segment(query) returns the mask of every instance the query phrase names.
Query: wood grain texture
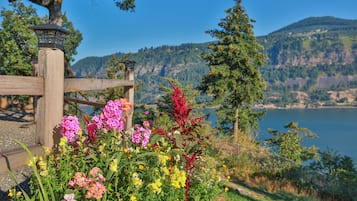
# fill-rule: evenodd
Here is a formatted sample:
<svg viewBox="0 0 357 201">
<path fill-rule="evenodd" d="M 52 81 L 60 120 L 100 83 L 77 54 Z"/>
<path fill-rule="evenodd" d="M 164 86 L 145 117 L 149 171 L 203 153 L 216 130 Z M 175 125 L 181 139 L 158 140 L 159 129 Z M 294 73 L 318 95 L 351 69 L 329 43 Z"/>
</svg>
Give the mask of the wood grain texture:
<svg viewBox="0 0 357 201">
<path fill-rule="evenodd" d="M 86 91 L 97 90 L 101 90 L 114 87 L 123 86 L 129 86 L 133 87 L 134 85 L 134 81 L 125 80 L 97 79 L 76 78 L 66 78 L 64 82 L 64 92 L 69 92 Z"/>
<path fill-rule="evenodd" d="M 42 77 L 20 76 L 16 76 L 0 75 L 0 95 L 43 95 L 44 91 L 44 80 Z"/>
</svg>

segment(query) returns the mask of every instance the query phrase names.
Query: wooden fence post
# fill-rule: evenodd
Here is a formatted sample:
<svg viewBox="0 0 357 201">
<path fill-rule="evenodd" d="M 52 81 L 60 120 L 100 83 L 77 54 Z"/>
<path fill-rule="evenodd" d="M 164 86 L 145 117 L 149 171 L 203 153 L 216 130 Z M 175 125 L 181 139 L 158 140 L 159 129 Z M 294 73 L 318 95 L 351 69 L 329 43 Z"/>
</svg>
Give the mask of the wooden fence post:
<svg viewBox="0 0 357 201">
<path fill-rule="evenodd" d="M 125 86 L 124 89 L 125 94 L 125 98 L 128 99 L 128 100 L 133 106 L 134 107 L 134 86 Z M 126 72 L 125 79 L 130 81 L 134 81 L 134 73 L 133 66 L 126 66 Z M 133 107 L 132 109 L 128 115 L 126 125 L 126 129 L 130 129 L 132 127 L 133 115 L 134 108 Z M 132 65 L 134 65 L 133 63 Z"/>
<path fill-rule="evenodd" d="M 36 132 L 40 135 L 39 138 L 41 144 L 46 146 L 51 147 L 58 143 L 60 135 L 59 134 L 60 129 L 59 126 L 63 115 L 64 85 L 64 55 L 63 50 L 44 47 L 40 47 L 39 51 L 38 60 L 39 76 L 42 76 L 44 79 L 44 93 L 43 97 L 39 98 L 37 103 L 36 118 Z"/>
</svg>

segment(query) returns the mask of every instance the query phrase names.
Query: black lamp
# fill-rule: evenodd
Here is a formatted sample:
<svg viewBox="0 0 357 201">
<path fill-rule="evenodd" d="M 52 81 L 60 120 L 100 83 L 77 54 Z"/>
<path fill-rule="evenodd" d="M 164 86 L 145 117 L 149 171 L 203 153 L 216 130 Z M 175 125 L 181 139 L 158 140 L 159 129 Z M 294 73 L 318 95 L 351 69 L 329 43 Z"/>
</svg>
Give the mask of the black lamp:
<svg viewBox="0 0 357 201">
<path fill-rule="evenodd" d="M 128 70 L 133 71 L 134 69 L 135 64 L 136 62 L 131 60 L 127 60 L 123 62 L 125 66 Z"/>
<path fill-rule="evenodd" d="M 32 28 L 35 32 L 38 38 L 38 47 L 44 47 L 61 49 L 63 52 L 64 48 L 64 43 L 65 37 L 69 32 L 60 26 L 59 26 L 55 24 L 42 24 L 32 27 Z"/>
</svg>

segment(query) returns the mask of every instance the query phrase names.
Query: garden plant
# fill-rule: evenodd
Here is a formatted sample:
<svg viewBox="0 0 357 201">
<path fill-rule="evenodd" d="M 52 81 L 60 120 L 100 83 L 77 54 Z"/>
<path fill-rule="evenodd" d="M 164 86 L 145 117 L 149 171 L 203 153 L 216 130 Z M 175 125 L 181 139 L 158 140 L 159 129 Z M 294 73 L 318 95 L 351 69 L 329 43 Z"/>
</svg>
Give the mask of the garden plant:
<svg viewBox="0 0 357 201">
<path fill-rule="evenodd" d="M 34 157 L 23 144 L 19 142 L 28 153 L 30 157 L 29 164 L 34 171 L 30 181 L 30 192 L 26 192 L 21 188 L 9 190 L 14 200 L 62 200 L 66 201 L 83 200 L 148 200 L 214 200 L 221 190 L 219 182 L 221 178 L 214 169 L 216 165 L 209 162 L 207 149 L 209 145 L 207 135 L 202 133 L 203 117 L 196 117 L 192 112 L 192 108 L 181 89 L 173 85 L 170 104 L 172 109 L 168 116 L 172 118 L 173 126 L 167 129 L 164 125 L 161 129 L 159 123 L 150 119 L 144 120 L 141 124 L 137 124 L 132 128 L 125 129 L 125 118 L 133 106 L 124 99 L 109 100 L 100 113 L 90 118 L 86 116 L 82 127 L 76 116 L 69 115 L 62 117 L 61 128 L 61 139 L 57 146 L 52 149 L 47 147 L 44 148 L 44 155 Z M 144 115 L 150 116 L 148 111 Z"/>
</svg>

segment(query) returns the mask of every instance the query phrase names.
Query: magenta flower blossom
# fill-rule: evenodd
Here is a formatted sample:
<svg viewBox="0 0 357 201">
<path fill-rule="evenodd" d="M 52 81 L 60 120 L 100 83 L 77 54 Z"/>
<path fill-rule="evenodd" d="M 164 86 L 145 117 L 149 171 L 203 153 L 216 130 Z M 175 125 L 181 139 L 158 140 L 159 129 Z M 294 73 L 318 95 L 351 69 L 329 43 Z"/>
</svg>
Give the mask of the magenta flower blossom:
<svg viewBox="0 0 357 201">
<path fill-rule="evenodd" d="M 144 147 L 148 144 L 151 134 L 151 130 L 149 128 L 145 128 L 139 125 L 135 125 L 135 129 L 132 135 L 132 142 L 136 144 L 140 144 Z"/>
<path fill-rule="evenodd" d="M 74 142 L 81 128 L 80 128 L 78 119 L 76 116 L 72 116 L 68 115 L 70 116 L 65 116 L 62 118 L 61 125 L 61 132 L 62 136 L 66 137 L 69 143 L 70 142 Z"/>
<path fill-rule="evenodd" d="M 123 106 L 121 101 L 119 100 L 114 100 L 116 101 L 109 100 L 111 101 L 108 101 L 99 117 L 102 121 L 103 125 L 103 127 L 109 130 L 113 130 L 118 129 L 116 130 L 120 131 L 124 130 L 124 122 L 125 120 L 123 116 Z"/>
<path fill-rule="evenodd" d="M 92 120 L 92 124 L 93 122 L 96 126 L 98 130 L 99 129 L 102 127 L 102 121 L 99 115 L 94 115 L 96 116 L 93 116 L 91 120 Z"/>
</svg>

